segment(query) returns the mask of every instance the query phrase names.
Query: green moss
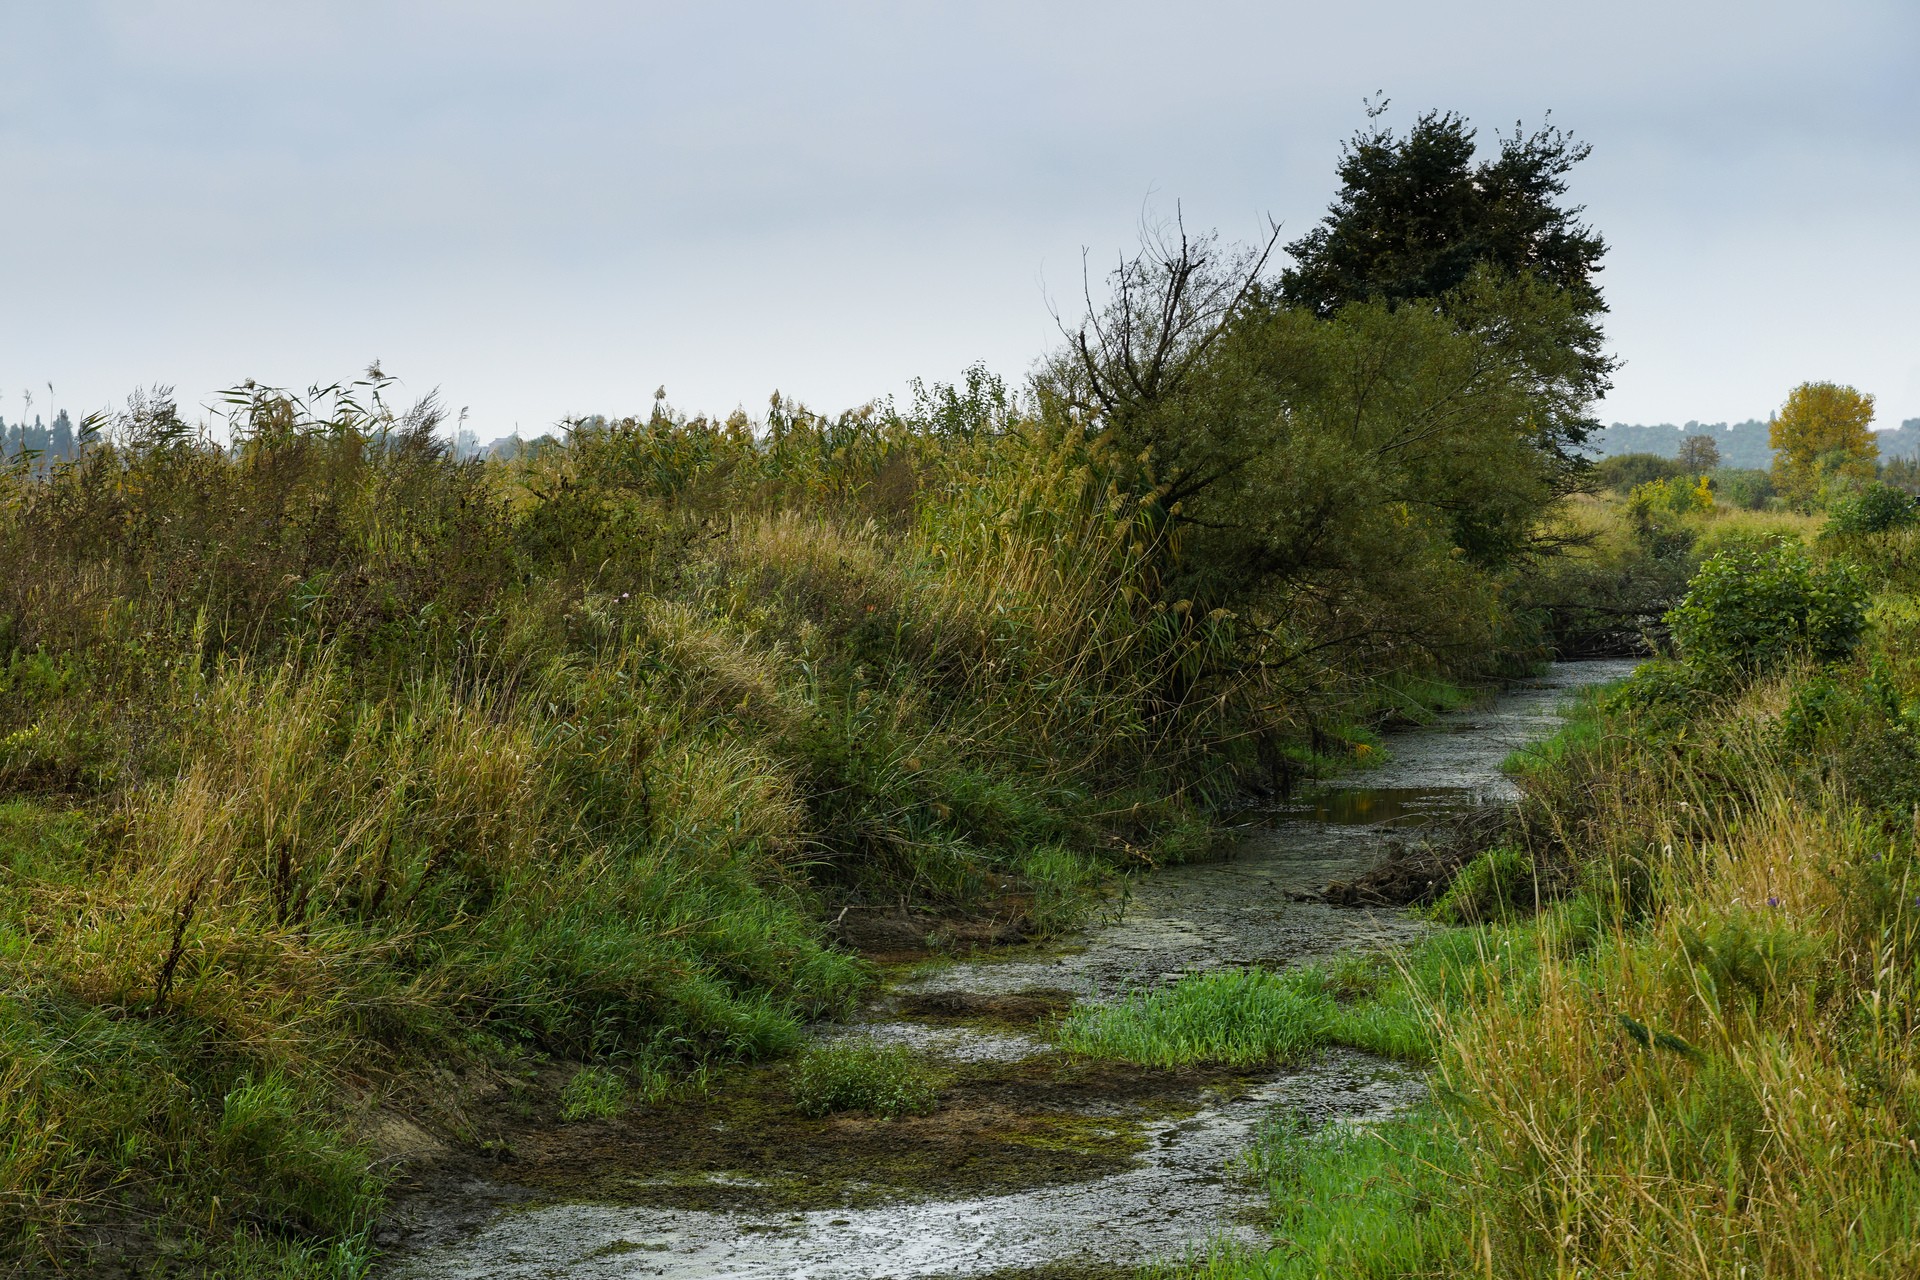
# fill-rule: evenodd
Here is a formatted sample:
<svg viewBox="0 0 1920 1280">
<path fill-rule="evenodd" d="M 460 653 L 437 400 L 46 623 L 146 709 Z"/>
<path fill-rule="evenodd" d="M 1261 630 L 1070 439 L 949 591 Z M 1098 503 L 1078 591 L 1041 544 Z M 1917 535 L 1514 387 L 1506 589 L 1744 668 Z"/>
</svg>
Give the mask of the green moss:
<svg viewBox="0 0 1920 1280">
<path fill-rule="evenodd" d="M 556 1197 L 719 1212 L 786 1212 L 862 1208 L 901 1200 L 964 1199 L 1103 1178 L 1133 1167 L 1146 1145 L 1150 1124 L 1194 1112 L 1209 1089 L 1246 1083 L 1239 1073 L 1215 1069 L 1155 1070 L 1050 1056 L 1013 1064 L 979 1064 L 954 1068 L 934 1114 L 887 1119 L 850 1112 L 812 1118 L 801 1112 L 783 1069 L 740 1069 L 724 1074 L 706 1094 L 669 1105 L 638 1105 L 608 1124 L 566 1130 L 565 1141 L 546 1140 L 535 1122 L 526 1141 L 514 1143 L 513 1180 Z"/>
</svg>

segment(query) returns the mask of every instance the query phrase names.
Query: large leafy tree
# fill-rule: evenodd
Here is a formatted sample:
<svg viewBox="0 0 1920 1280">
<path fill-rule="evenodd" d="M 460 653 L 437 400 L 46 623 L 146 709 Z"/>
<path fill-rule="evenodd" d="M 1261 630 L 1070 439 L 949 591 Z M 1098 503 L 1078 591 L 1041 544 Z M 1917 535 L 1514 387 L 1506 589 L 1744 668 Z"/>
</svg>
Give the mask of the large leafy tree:
<svg viewBox="0 0 1920 1280">
<path fill-rule="evenodd" d="M 1429 661 L 1467 671 L 1487 660 L 1512 615 L 1506 595 L 1517 567 L 1543 550 L 1539 519 L 1585 468 L 1575 452 L 1613 363 L 1600 352 L 1602 302 L 1592 279 L 1603 244 L 1559 203 L 1566 172 L 1586 151 L 1552 129 L 1506 141 L 1498 158 L 1476 162 L 1471 131 L 1455 116 L 1426 116 L 1405 140 L 1366 134 L 1349 148 L 1342 195 L 1327 223 L 1291 249 L 1300 261 L 1276 283 L 1265 270 L 1278 238 L 1238 248 L 1174 225 L 1158 229 L 1111 273 L 1104 302 L 1088 286 L 1085 318 L 1035 379 L 1043 406 L 1102 443 L 1103 463 L 1126 475 L 1168 534 L 1159 582 L 1168 606 L 1232 617 L 1238 667 L 1289 681 L 1335 654 L 1345 669 Z"/>
<path fill-rule="evenodd" d="M 1502 138 L 1497 155 L 1479 160 L 1475 130 L 1459 114 L 1434 112 L 1423 114 L 1403 138 L 1383 126 L 1363 131 L 1344 146 L 1338 171 L 1343 187 L 1320 225 L 1286 248 L 1296 264 L 1281 276 L 1286 301 L 1329 316 L 1351 302 L 1441 298 L 1465 283 L 1477 265 L 1488 264 L 1507 276 L 1529 271 L 1550 286 L 1568 291 L 1582 310 L 1593 315 L 1606 310 L 1595 278 L 1606 245 L 1598 233 L 1578 221 L 1583 208 L 1563 205 L 1569 172 L 1591 149 L 1553 126 Z"/>
<path fill-rule="evenodd" d="M 1401 137 L 1382 125 L 1364 129 L 1344 146 L 1338 170 L 1343 186 L 1320 225 L 1286 247 L 1295 264 L 1281 275 L 1281 300 L 1327 318 L 1356 303 L 1402 304 L 1428 299 L 1458 323 L 1503 339 L 1519 338 L 1555 410 L 1539 423 L 1541 442 L 1571 464 L 1573 450 L 1594 426 L 1586 407 L 1607 389 L 1614 363 L 1603 351 L 1600 318 L 1607 310 L 1596 279 L 1606 247 L 1601 236 L 1580 220 L 1582 206 L 1567 204 L 1568 175 L 1591 149 L 1552 125 L 1500 138 L 1497 153 L 1481 157 L 1474 128 L 1457 113 L 1429 111 Z M 1558 303 L 1553 324 L 1540 324 L 1549 309 L 1528 292 L 1553 294 Z M 1518 310 L 1530 329 L 1520 336 L 1511 320 Z"/>
<path fill-rule="evenodd" d="M 1260 287 L 1263 247 L 1236 249 L 1171 228 L 1112 273 L 1112 289 L 1036 379 L 1044 403 L 1071 415 L 1108 444 L 1112 465 L 1132 472 L 1172 531 L 1179 554 L 1161 568 L 1168 597 L 1236 613 L 1245 663 L 1267 670 L 1305 671 L 1318 654 L 1401 662 L 1411 650 L 1468 667 L 1494 648 L 1501 577 L 1530 548 L 1531 530 L 1555 495 L 1556 459 L 1537 439 L 1536 422 L 1555 405 L 1530 358 L 1539 333 L 1564 319 L 1565 297 L 1534 282 L 1470 281 L 1459 306 L 1500 310 L 1501 328 L 1463 325 L 1437 309 L 1363 301 L 1323 320 L 1307 309 L 1267 305 Z"/>
<path fill-rule="evenodd" d="M 1769 423 L 1769 443 L 1774 451 L 1773 469 L 1775 486 L 1791 499 L 1805 503 L 1817 499 L 1824 484 L 1835 475 L 1864 480 L 1873 478 L 1878 451 L 1870 426 L 1875 410 L 1874 396 L 1832 382 L 1808 382 L 1795 387 Z"/>
</svg>

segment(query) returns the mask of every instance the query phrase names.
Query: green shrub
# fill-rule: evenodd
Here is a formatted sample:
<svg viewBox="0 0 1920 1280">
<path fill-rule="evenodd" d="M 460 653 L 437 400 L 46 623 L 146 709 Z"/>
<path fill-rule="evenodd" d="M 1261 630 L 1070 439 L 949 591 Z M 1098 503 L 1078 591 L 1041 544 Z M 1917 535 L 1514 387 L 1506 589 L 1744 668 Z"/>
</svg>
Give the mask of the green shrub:
<svg viewBox="0 0 1920 1280">
<path fill-rule="evenodd" d="M 1605 715 L 1629 721 L 1636 733 L 1649 738 L 1662 739 L 1672 737 L 1686 727 L 1710 692 L 1696 669 L 1684 663 L 1662 660 L 1641 663 L 1628 678 L 1602 696 L 1599 706 Z"/>
<path fill-rule="evenodd" d="M 1604 458 L 1593 464 L 1592 477 L 1600 486 L 1624 495 L 1647 483 L 1687 475 L 1686 469 L 1678 460 L 1649 453 L 1629 453 Z"/>
<path fill-rule="evenodd" d="M 1884 665 L 1876 660 L 1862 680 L 1849 671 L 1843 675 L 1821 673 L 1798 685 L 1776 725 L 1777 739 L 1785 754 L 1785 770 L 1801 785 L 1802 793 L 1812 800 L 1825 790 L 1845 796 L 1871 811 L 1908 816 L 1920 798 L 1920 741 L 1916 741 L 1914 709 L 1907 707 Z"/>
<path fill-rule="evenodd" d="M 1711 473 L 1712 485 L 1716 500 L 1720 505 L 1745 510 L 1763 510 L 1775 495 L 1770 473 L 1764 469 L 1720 468 Z"/>
<path fill-rule="evenodd" d="M 1836 498 L 1829 507 L 1828 520 L 1822 532 L 1836 535 L 1879 535 L 1912 526 L 1920 517 L 1920 500 L 1902 490 L 1877 482 L 1857 491 Z"/>
<path fill-rule="evenodd" d="M 1735 1000 L 1762 1001 L 1809 978 L 1819 950 L 1813 941 L 1781 919 L 1767 919 L 1767 910 L 1737 909 L 1699 924 L 1681 924 L 1677 929 L 1679 948 L 1673 959 L 1684 963 L 1684 971 L 1675 976 L 1723 1009 Z"/>
<path fill-rule="evenodd" d="M 1440 899 L 1430 909 L 1435 919 L 1454 924 L 1467 924 L 1508 919 L 1518 913 L 1531 913 L 1541 900 L 1533 860 L 1524 850 L 1512 847 L 1499 847 L 1482 853 L 1462 867 Z"/>
<path fill-rule="evenodd" d="M 1687 521 L 1688 517 L 1710 513 L 1714 504 L 1708 481 L 1703 477 L 1691 482 L 1683 476 L 1646 482 L 1634 488 L 1627 505 L 1628 518 L 1636 539 L 1649 555 L 1657 559 L 1681 556 L 1691 550 L 1697 535 Z"/>
<path fill-rule="evenodd" d="M 1666 616 L 1681 656 L 1692 668 L 1717 681 L 1757 675 L 1776 669 L 1798 654 L 1824 662 L 1839 659 L 1850 653 L 1864 631 L 1868 593 L 1855 571 L 1844 565 L 1815 563 L 1798 543 L 1778 542 L 1738 544 L 1709 558 L 1694 575 L 1684 600 Z"/>
<path fill-rule="evenodd" d="M 804 1053 L 792 1069 L 790 1089 L 800 1112 L 812 1118 L 853 1110 L 891 1118 L 932 1113 L 938 1100 L 938 1076 L 906 1045 L 885 1045 L 863 1041 L 847 1041 L 817 1046 Z"/>
</svg>

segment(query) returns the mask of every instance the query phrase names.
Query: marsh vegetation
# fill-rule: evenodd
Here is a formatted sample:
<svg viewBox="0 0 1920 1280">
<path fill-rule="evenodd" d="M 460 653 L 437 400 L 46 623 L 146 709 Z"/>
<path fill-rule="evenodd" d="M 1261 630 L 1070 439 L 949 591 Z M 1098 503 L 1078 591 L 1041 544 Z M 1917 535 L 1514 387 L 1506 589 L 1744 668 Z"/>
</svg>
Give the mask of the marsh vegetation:
<svg viewBox="0 0 1920 1280">
<path fill-rule="evenodd" d="M 1380 757 L 1380 726 L 1417 721 L 1549 656 L 1669 649 L 1524 767 L 1520 813 L 1426 909 L 1449 925 L 1399 960 L 1213 974 L 1065 1013 L 1057 1037 L 1085 1058 L 1214 1071 L 1287 1062 L 1337 1043 L 1432 1066 L 1434 1103 L 1391 1128 L 1321 1135 L 1279 1122 L 1251 1158 L 1273 1190 L 1280 1245 L 1207 1262 L 1217 1274 L 1737 1274 L 1911 1274 L 1916 1190 L 1914 791 L 1920 719 L 1913 506 L 1840 445 L 1807 454 L 1776 502 L 1735 503 L 1706 471 L 1591 478 L 1579 450 L 1608 374 L 1594 272 L 1604 245 L 1561 199 L 1583 149 L 1553 129 L 1513 136 L 1480 161 L 1464 120 L 1430 114 L 1406 134 L 1356 138 L 1327 225 L 1292 246 L 1294 269 L 1169 223 L 1088 292 L 1086 314 L 1018 388 L 983 371 L 832 417 L 776 395 L 763 415 L 593 417 L 507 457 L 455 457 L 432 398 L 402 409 L 385 374 L 299 393 L 243 383 L 214 423 L 189 423 L 161 390 L 75 429 L 69 451 L 10 457 L 0 492 L 0 1259 L 30 1271 L 357 1278 L 396 1176 L 489 1151 L 488 1104 L 582 1126 L 707 1101 L 734 1066 L 792 1059 L 810 1022 L 849 1014 L 880 982 L 879 959 L 1053 936 L 1081 921 L 1116 877 L 1207 853 L 1228 811 Z M 942 1077 L 894 1050 L 820 1047 L 793 1062 L 785 1098 L 806 1120 L 936 1125 Z"/>
</svg>

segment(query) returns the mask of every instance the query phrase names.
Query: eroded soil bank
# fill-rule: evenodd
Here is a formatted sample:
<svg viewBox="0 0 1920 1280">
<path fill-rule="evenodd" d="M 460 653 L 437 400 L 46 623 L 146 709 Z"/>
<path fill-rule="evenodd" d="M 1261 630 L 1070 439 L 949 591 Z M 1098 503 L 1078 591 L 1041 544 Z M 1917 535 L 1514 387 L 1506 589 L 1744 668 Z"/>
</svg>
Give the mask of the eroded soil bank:
<svg viewBox="0 0 1920 1280">
<path fill-rule="evenodd" d="M 1047 1028 L 1075 1000 L 1104 1000 L 1199 969 L 1256 964 L 1280 967 L 1407 940 L 1423 926 L 1402 911 L 1341 909 L 1312 899 L 1328 883 L 1352 878 L 1379 861 L 1389 831 L 1463 805 L 1509 803 L 1515 792 L 1498 767 L 1507 754 L 1554 732 L 1558 708 L 1576 687 L 1625 675 L 1631 662 L 1569 664 L 1429 728 L 1395 736 L 1387 764 L 1264 817 L 1224 860 L 1140 875 L 1112 919 L 1055 948 L 1006 953 L 906 972 L 853 1025 L 821 1028 L 819 1034 L 906 1041 L 945 1065 L 947 1080 L 934 1114 L 898 1120 L 800 1116 L 779 1067 L 734 1073 L 705 1097 L 637 1109 L 613 1122 L 525 1128 L 494 1173 L 441 1184 L 403 1203 L 382 1235 L 393 1280 L 558 1277 L 730 1277 L 1111 1276 L 1200 1248 L 1212 1237 L 1257 1235 L 1260 1196 L 1233 1168 L 1260 1122 L 1282 1109 L 1315 1124 L 1389 1117 L 1419 1095 L 1417 1073 L 1349 1051 L 1331 1051 L 1290 1072 L 1159 1071 L 1069 1059 L 1050 1045 Z"/>
</svg>

